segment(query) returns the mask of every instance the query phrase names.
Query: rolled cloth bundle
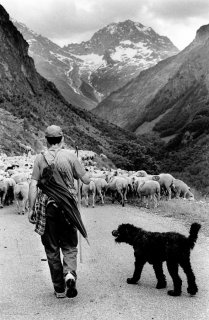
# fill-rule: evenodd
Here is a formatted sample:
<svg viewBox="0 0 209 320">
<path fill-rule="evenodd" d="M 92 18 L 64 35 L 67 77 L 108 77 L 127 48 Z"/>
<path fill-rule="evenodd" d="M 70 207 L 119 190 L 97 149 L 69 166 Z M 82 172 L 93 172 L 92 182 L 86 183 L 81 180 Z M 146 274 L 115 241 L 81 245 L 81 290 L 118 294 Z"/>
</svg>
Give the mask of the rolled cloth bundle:
<svg viewBox="0 0 209 320">
<path fill-rule="evenodd" d="M 87 233 L 81 218 L 80 212 L 78 209 L 76 201 L 72 194 L 71 194 L 67 188 L 54 164 L 52 164 L 45 168 L 44 167 L 43 173 L 41 178 L 38 182 L 38 187 L 49 197 L 51 197 L 62 210 L 67 221 L 77 227 L 77 228 L 82 235 L 88 242 Z"/>
</svg>

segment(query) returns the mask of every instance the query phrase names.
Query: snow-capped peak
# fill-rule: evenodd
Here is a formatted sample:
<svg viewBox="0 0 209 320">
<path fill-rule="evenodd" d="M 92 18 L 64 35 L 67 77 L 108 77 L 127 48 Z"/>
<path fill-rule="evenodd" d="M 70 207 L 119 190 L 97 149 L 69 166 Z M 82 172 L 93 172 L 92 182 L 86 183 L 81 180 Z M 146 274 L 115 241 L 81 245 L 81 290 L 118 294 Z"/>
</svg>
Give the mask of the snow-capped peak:
<svg viewBox="0 0 209 320">
<path fill-rule="evenodd" d="M 151 27 L 143 26 L 143 25 L 139 23 L 135 23 L 135 27 L 139 30 L 138 31 L 142 32 L 146 32 L 145 33 L 153 30 L 152 29 Z"/>
</svg>

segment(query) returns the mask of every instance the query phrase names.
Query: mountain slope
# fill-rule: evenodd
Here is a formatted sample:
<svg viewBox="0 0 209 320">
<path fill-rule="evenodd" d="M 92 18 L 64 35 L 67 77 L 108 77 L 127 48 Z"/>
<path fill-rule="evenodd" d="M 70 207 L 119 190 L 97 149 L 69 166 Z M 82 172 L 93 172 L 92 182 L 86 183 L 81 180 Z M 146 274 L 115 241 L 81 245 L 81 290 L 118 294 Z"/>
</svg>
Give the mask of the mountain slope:
<svg viewBox="0 0 209 320">
<path fill-rule="evenodd" d="M 99 104 L 93 111 L 96 114 L 107 120 L 131 131 L 141 134 L 147 132 L 156 131 L 165 137 L 176 133 L 176 131 L 184 127 L 192 118 L 195 113 L 204 106 L 208 98 L 208 87 L 209 65 L 208 61 L 209 45 L 209 31 L 203 34 L 202 28 L 200 28 L 194 41 L 185 49 L 177 55 L 160 62 L 155 66 L 149 69 L 144 71 L 137 77 L 122 88 L 113 93 Z"/>
<path fill-rule="evenodd" d="M 96 106 L 98 102 L 94 88 L 87 83 L 84 82 L 80 76 L 79 71 L 79 64 L 82 64 L 82 61 L 70 54 L 59 46 L 54 43 L 45 37 L 37 34 L 33 31 L 28 28 L 23 24 L 16 21 L 13 21 L 14 24 L 19 31 L 23 34 L 24 38 L 29 44 L 29 54 L 34 60 L 37 71 L 44 77 L 55 84 L 62 94 L 66 100 L 75 105 L 87 109 L 91 109 Z M 84 92 L 83 87 L 86 88 Z"/>
<path fill-rule="evenodd" d="M 40 151 L 45 141 L 44 132 L 47 125 L 55 123 L 62 126 L 65 136 L 66 144 L 73 146 L 77 146 L 81 149 L 86 149 L 105 154 L 117 163 L 133 165 L 130 160 L 122 155 L 115 154 L 116 148 L 122 142 L 141 152 L 142 148 L 146 153 L 146 148 L 143 144 L 142 140 L 139 141 L 135 136 L 113 125 L 107 123 L 86 111 L 67 103 L 53 83 L 48 81 L 38 74 L 35 69 L 33 59 L 28 56 L 28 44 L 10 20 L 8 14 L 0 4 L 0 39 L 1 43 L 0 50 L 0 111 L 1 119 L 0 123 L 1 127 L 0 134 L 0 151 L 7 152 L 7 154 L 22 152 L 21 145 L 29 145 L 36 151 Z M 147 155 L 149 163 L 155 163 Z M 142 162 L 146 163 L 145 157 Z"/>
</svg>

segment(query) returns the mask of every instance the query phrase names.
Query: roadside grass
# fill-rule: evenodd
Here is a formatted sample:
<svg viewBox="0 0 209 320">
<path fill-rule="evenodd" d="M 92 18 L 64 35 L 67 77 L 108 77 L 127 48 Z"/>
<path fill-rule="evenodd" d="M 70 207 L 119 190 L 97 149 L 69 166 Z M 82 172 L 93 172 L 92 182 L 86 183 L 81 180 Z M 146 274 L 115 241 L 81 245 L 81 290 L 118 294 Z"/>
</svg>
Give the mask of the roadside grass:
<svg viewBox="0 0 209 320">
<path fill-rule="evenodd" d="M 180 199 L 173 199 L 169 201 L 163 201 L 165 200 L 160 201 L 160 203 L 157 209 L 152 209 L 155 213 L 165 217 L 170 217 L 174 219 L 181 220 L 184 224 L 188 226 L 192 224 L 190 223 L 196 222 L 200 223 L 202 227 L 201 230 L 206 236 L 209 236 L 209 203 L 205 201 L 191 201 Z"/>
</svg>

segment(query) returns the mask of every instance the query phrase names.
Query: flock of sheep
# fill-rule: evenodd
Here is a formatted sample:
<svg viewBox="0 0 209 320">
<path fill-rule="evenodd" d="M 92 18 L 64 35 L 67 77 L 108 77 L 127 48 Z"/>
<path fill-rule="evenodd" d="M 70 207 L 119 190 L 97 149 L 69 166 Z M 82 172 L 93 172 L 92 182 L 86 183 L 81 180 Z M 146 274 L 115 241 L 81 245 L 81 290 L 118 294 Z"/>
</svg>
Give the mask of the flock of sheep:
<svg viewBox="0 0 209 320">
<path fill-rule="evenodd" d="M 177 198 L 182 197 L 183 199 L 194 200 L 194 197 L 188 185 L 181 180 L 175 179 L 170 173 L 162 173 L 158 175 L 150 175 L 143 170 L 137 171 L 128 171 L 120 169 L 105 169 L 107 168 L 98 169 L 94 160 L 96 154 L 90 151 L 84 151 L 80 150 L 78 155 L 80 160 L 91 175 L 91 180 L 89 185 L 79 184 L 82 200 L 85 206 L 89 206 L 89 198 L 92 197 L 92 207 L 95 207 L 95 202 L 100 201 L 103 205 L 108 197 L 113 203 L 117 200 L 124 206 L 127 200 L 136 198 L 141 200 L 141 205 L 145 205 L 148 209 L 152 206 L 157 207 L 160 200 L 164 197 L 169 200 L 173 197 Z M 8 157 L 5 155 L 0 155 L 0 207 L 12 204 L 15 200 L 18 214 L 24 214 L 28 208 L 28 199 L 29 185 L 35 156 L 30 154 L 25 156 Z M 105 159 L 106 155 L 100 154 L 101 159 Z M 75 188 L 79 187 L 75 180 Z"/>
<path fill-rule="evenodd" d="M 105 196 L 106 195 L 110 195 L 113 204 L 116 198 L 121 202 L 123 207 L 128 198 L 131 199 L 137 198 L 141 199 L 141 204 L 149 208 L 153 205 L 155 209 L 159 204 L 160 199 L 165 198 L 169 200 L 172 198 L 178 198 L 182 197 L 183 199 L 194 200 L 194 196 L 188 185 L 181 180 L 174 178 L 170 173 L 162 173 L 158 175 L 151 175 L 142 170 L 136 172 L 117 169 L 118 170 L 103 171 L 94 169 L 92 173 L 91 184 L 82 186 L 82 194 L 85 199 L 86 206 L 88 206 L 89 195 L 92 194 L 92 205 L 94 208 L 95 202 L 95 197 L 98 195 L 101 199 L 103 205 Z"/>
<path fill-rule="evenodd" d="M 25 156 L 7 157 L 5 154 L 0 156 L 0 208 L 3 208 L 3 206 L 12 204 L 15 200 L 17 207 L 17 212 L 23 215 L 28 208 L 28 200 L 29 186 L 33 165 L 34 160 L 34 156 L 29 157 L 24 155 Z"/>
</svg>

